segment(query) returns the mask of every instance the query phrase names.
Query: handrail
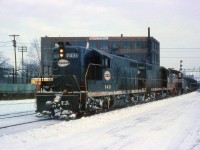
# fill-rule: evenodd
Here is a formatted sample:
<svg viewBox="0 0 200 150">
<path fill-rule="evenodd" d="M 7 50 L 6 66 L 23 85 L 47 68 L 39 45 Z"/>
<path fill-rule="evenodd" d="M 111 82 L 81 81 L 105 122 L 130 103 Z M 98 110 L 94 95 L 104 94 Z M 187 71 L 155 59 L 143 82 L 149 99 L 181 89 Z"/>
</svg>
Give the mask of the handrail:
<svg viewBox="0 0 200 150">
<path fill-rule="evenodd" d="M 80 93 L 80 100 L 81 102 L 81 98 L 82 94 L 81 96 L 81 90 L 76 77 L 74 74 L 73 76 L 79 89 Z"/>
<path fill-rule="evenodd" d="M 98 66 L 102 67 L 104 65 L 98 64 L 90 63 L 87 68 L 85 75 L 85 86 L 86 96 L 88 96 L 88 92 L 87 83 L 87 79 L 88 73 L 90 66 L 94 65 L 92 66 Z"/>
</svg>

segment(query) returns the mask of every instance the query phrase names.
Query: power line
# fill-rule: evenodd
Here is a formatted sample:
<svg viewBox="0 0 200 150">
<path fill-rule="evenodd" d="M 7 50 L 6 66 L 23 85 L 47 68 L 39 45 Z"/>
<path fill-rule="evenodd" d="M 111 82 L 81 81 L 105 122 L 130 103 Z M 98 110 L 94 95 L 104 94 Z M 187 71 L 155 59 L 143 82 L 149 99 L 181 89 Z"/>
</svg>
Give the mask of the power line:
<svg viewBox="0 0 200 150">
<path fill-rule="evenodd" d="M 169 53 L 178 52 L 196 52 L 194 53 L 199 52 L 200 52 L 200 50 L 198 51 L 159 51 L 162 52 L 171 52 Z"/>
<path fill-rule="evenodd" d="M 162 49 L 200 49 L 200 48 L 159 48 Z"/>
<path fill-rule="evenodd" d="M 200 58 L 200 57 L 183 57 L 179 56 L 181 57 L 159 57 L 162 58 Z"/>
<path fill-rule="evenodd" d="M 17 43 L 20 44 L 27 44 L 31 45 L 33 43 Z"/>
<path fill-rule="evenodd" d="M 0 45 L 0 47 L 11 47 L 7 45 L 6 46 L 4 45 L 5 46 Z"/>
<path fill-rule="evenodd" d="M 10 43 L 12 41 L 0 41 L 0 43 Z"/>
</svg>

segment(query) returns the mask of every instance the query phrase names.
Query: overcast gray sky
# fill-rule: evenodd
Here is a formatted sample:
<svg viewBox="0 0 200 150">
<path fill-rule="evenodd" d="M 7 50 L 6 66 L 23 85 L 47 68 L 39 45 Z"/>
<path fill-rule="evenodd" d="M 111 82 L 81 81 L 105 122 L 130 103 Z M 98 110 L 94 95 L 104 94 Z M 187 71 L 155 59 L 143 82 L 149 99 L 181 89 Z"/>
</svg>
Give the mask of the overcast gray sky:
<svg viewBox="0 0 200 150">
<path fill-rule="evenodd" d="M 29 48 L 31 42 L 35 39 L 39 39 L 43 36 L 120 36 L 121 33 L 125 36 L 147 36 L 147 28 L 151 27 L 151 35 L 160 42 L 161 52 L 161 65 L 167 67 L 179 69 L 179 64 L 180 60 L 183 60 L 183 68 L 199 68 L 200 64 L 200 1 L 196 0 L 0 0 L 0 17 L 1 21 L 0 26 L 0 51 L 4 51 L 4 54 L 9 53 L 12 57 L 13 51 L 10 34 L 17 34 L 21 35 L 17 39 L 18 46 L 26 44 Z M 20 59 L 21 54 L 19 54 Z"/>
</svg>

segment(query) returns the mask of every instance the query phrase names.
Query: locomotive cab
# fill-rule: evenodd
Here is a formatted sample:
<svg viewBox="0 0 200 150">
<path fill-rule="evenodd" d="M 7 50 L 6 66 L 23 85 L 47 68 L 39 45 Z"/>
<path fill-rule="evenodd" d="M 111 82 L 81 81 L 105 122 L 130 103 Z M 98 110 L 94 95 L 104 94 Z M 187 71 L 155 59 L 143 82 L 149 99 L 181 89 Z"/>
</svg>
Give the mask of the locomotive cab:
<svg viewBox="0 0 200 150">
<path fill-rule="evenodd" d="M 107 53 L 92 49 L 87 49 L 83 47 L 77 47 L 65 45 L 61 42 L 58 47 L 53 48 L 53 73 L 52 75 L 53 81 L 44 87 L 48 87 L 49 91 L 45 90 L 46 88 L 40 88 L 44 90 L 42 90 L 36 94 L 37 110 L 35 111 L 40 113 L 45 114 L 55 115 L 55 110 L 57 109 L 61 110 L 61 115 L 67 115 L 72 113 L 79 114 L 86 111 L 86 107 L 91 107 L 91 105 L 87 106 L 86 102 L 88 99 L 88 97 L 93 97 L 102 94 L 97 92 L 102 90 L 107 91 L 111 90 L 111 86 L 110 66 L 110 57 Z M 102 105 L 98 103 L 98 106 L 102 107 Z"/>
<path fill-rule="evenodd" d="M 61 114 L 68 114 L 72 112 L 79 113 L 80 109 L 80 108 L 84 108 L 84 101 L 85 93 L 81 91 L 85 91 L 84 80 L 84 73 L 83 56 L 86 50 L 85 48 L 81 47 L 75 47 L 68 45 L 64 45 L 64 43 L 60 41 L 59 46 L 58 46 L 53 49 L 53 71 L 52 75 L 53 81 L 47 85 L 49 90 L 44 90 L 48 88 L 41 88 L 42 90 L 37 93 L 36 96 L 37 109 L 36 112 L 39 112 L 43 114 L 54 115 L 55 115 L 55 110 L 58 109 L 61 111 Z M 43 83 L 40 85 L 44 85 Z"/>
<path fill-rule="evenodd" d="M 96 92 L 98 91 L 107 90 L 109 89 L 105 89 L 105 85 L 111 81 L 111 75 L 110 68 L 111 56 L 107 55 L 107 53 L 101 51 L 95 50 L 91 50 L 86 54 L 84 59 L 85 69 L 85 82 L 87 82 L 86 86 L 88 87 L 88 91 Z"/>
<path fill-rule="evenodd" d="M 81 74 L 83 70 L 83 66 L 81 64 L 81 59 L 83 51 L 80 46 L 79 48 L 75 47 L 69 46 L 64 47 L 60 46 L 57 48 L 53 49 L 53 78 L 54 76 L 53 85 L 53 91 L 58 91 L 62 92 L 64 91 L 68 92 L 79 91 L 79 85 L 81 85 L 83 81 L 83 76 L 82 78 Z"/>
</svg>

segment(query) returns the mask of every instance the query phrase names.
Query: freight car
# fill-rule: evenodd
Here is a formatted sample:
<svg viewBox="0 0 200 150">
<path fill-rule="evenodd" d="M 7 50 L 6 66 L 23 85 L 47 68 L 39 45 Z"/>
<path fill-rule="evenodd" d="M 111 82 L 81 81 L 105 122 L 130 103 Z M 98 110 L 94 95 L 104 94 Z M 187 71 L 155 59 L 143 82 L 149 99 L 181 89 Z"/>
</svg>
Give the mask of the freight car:
<svg viewBox="0 0 200 150">
<path fill-rule="evenodd" d="M 53 49 L 53 74 L 48 78 L 52 78 L 47 82 L 41 82 L 41 90 L 36 93 L 36 104 L 37 108 L 36 111 L 40 114 L 53 116 L 56 114 L 62 117 L 75 117 L 100 111 L 103 111 L 135 104 L 156 100 L 170 95 L 180 93 L 183 91 L 182 84 L 183 80 L 182 75 L 180 72 L 151 64 L 139 62 L 131 59 L 111 54 L 95 49 L 66 45 L 62 42 L 59 42 L 58 46 Z"/>
<path fill-rule="evenodd" d="M 199 84 L 198 84 L 197 80 L 196 80 L 192 78 L 187 77 L 183 77 L 183 92 L 186 93 L 194 91 L 198 89 L 199 88 Z"/>
</svg>

